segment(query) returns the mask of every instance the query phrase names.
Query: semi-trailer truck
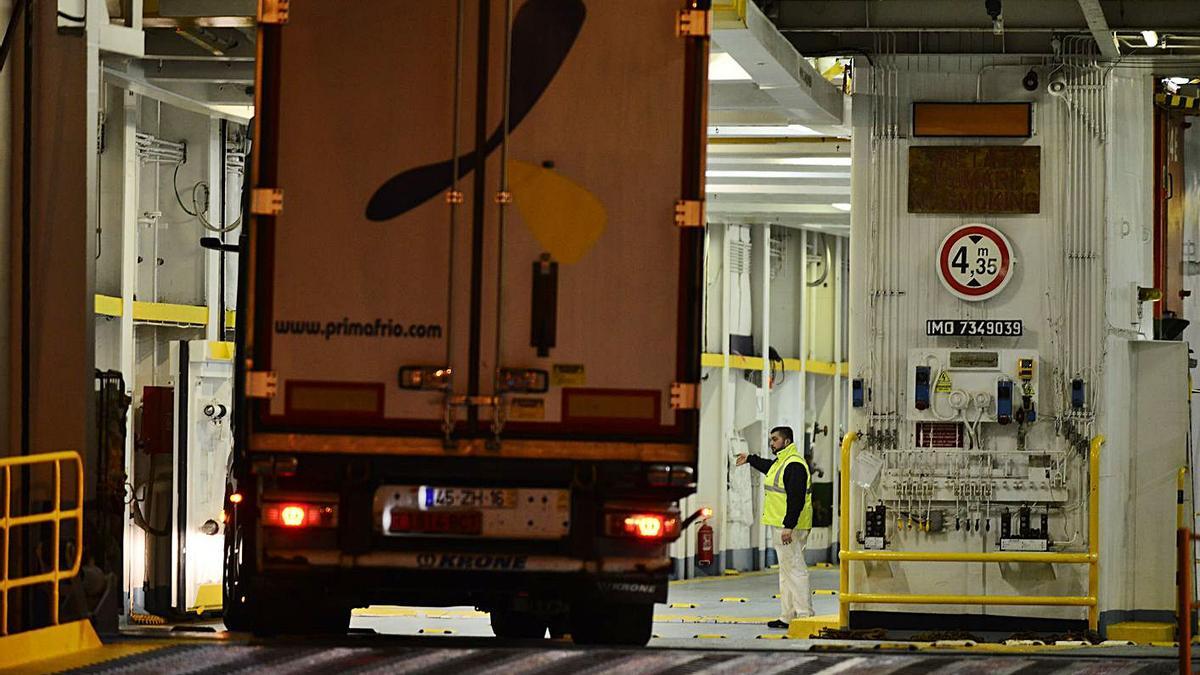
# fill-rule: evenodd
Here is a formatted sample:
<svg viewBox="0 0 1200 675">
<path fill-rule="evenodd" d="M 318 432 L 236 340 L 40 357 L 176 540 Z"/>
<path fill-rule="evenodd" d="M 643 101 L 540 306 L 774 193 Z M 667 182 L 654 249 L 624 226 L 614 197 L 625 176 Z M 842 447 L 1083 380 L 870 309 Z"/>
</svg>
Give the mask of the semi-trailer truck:
<svg viewBox="0 0 1200 675">
<path fill-rule="evenodd" d="M 234 450 L 226 493 L 224 612 L 229 627 L 264 632 L 346 631 L 352 608 L 373 603 L 476 607 L 488 612 L 498 637 L 537 637 L 569 633 L 580 643 L 644 644 L 650 637 L 653 604 L 665 600 L 671 561 L 667 548 L 688 520 L 678 506 L 696 484 L 703 257 L 703 166 L 711 10 L 697 0 L 358 0 L 354 2 L 261 0 L 246 232 L 240 243 Z"/>
</svg>

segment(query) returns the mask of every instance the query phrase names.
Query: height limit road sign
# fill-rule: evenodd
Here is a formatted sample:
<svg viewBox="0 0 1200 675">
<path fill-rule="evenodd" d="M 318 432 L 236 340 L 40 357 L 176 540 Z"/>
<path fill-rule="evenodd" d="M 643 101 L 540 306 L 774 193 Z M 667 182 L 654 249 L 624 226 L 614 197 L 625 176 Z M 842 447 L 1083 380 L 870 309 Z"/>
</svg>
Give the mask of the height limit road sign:
<svg viewBox="0 0 1200 675">
<path fill-rule="evenodd" d="M 937 262 L 938 276 L 947 290 L 958 298 L 968 301 L 981 301 L 997 295 L 1010 281 L 1013 257 L 1011 244 L 999 230 L 984 224 L 968 224 L 951 231 L 943 240 L 939 248 Z"/>
</svg>

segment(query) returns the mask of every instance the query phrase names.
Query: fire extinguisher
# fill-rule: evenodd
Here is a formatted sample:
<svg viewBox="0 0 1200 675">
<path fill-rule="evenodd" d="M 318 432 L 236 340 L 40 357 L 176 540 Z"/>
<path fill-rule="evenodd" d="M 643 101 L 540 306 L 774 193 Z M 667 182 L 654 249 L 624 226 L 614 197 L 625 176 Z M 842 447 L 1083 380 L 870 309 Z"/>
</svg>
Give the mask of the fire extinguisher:
<svg viewBox="0 0 1200 675">
<path fill-rule="evenodd" d="M 699 566 L 708 566 L 713 563 L 714 553 L 714 532 L 712 527 L 705 520 L 697 530 L 696 564 Z"/>
</svg>

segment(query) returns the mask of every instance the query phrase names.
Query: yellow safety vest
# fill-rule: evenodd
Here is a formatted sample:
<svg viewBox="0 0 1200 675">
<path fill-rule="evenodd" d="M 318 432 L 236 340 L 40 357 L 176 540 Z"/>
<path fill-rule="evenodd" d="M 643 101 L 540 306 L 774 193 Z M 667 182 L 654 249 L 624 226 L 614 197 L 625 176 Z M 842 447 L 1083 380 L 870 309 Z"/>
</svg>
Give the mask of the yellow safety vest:
<svg viewBox="0 0 1200 675">
<path fill-rule="evenodd" d="M 808 465 L 794 443 L 778 453 L 774 462 L 766 474 L 762 524 L 781 528 L 787 511 L 787 496 L 783 481 L 786 467 L 793 463 L 800 463 L 808 473 Z M 812 529 L 811 477 L 807 482 L 804 505 L 794 529 Z"/>
</svg>

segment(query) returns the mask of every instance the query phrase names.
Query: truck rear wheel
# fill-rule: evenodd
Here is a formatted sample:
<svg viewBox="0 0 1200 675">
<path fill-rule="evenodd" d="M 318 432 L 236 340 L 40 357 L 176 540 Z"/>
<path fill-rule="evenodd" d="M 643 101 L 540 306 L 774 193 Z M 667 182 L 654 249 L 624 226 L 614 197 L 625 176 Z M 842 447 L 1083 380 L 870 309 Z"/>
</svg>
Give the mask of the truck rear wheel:
<svg viewBox="0 0 1200 675">
<path fill-rule="evenodd" d="M 490 612 L 491 625 L 495 635 L 500 638 L 517 639 L 540 639 L 545 637 L 547 629 L 547 621 L 540 616 L 531 612 L 525 612 L 508 609 L 495 609 Z"/>
<path fill-rule="evenodd" d="M 654 604 L 588 604 L 580 603 L 572 607 L 571 624 L 571 634 L 574 642 L 583 645 L 610 645 L 643 646 L 648 643 L 652 635 L 653 614 Z"/>
<path fill-rule="evenodd" d="M 243 572 L 240 556 L 242 543 L 239 530 L 227 529 L 225 535 L 224 553 L 223 592 L 223 622 L 227 630 L 240 632 L 249 631 L 253 628 L 252 616 L 247 601 L 246 590 L 242 582 Z"/>
</svg>

